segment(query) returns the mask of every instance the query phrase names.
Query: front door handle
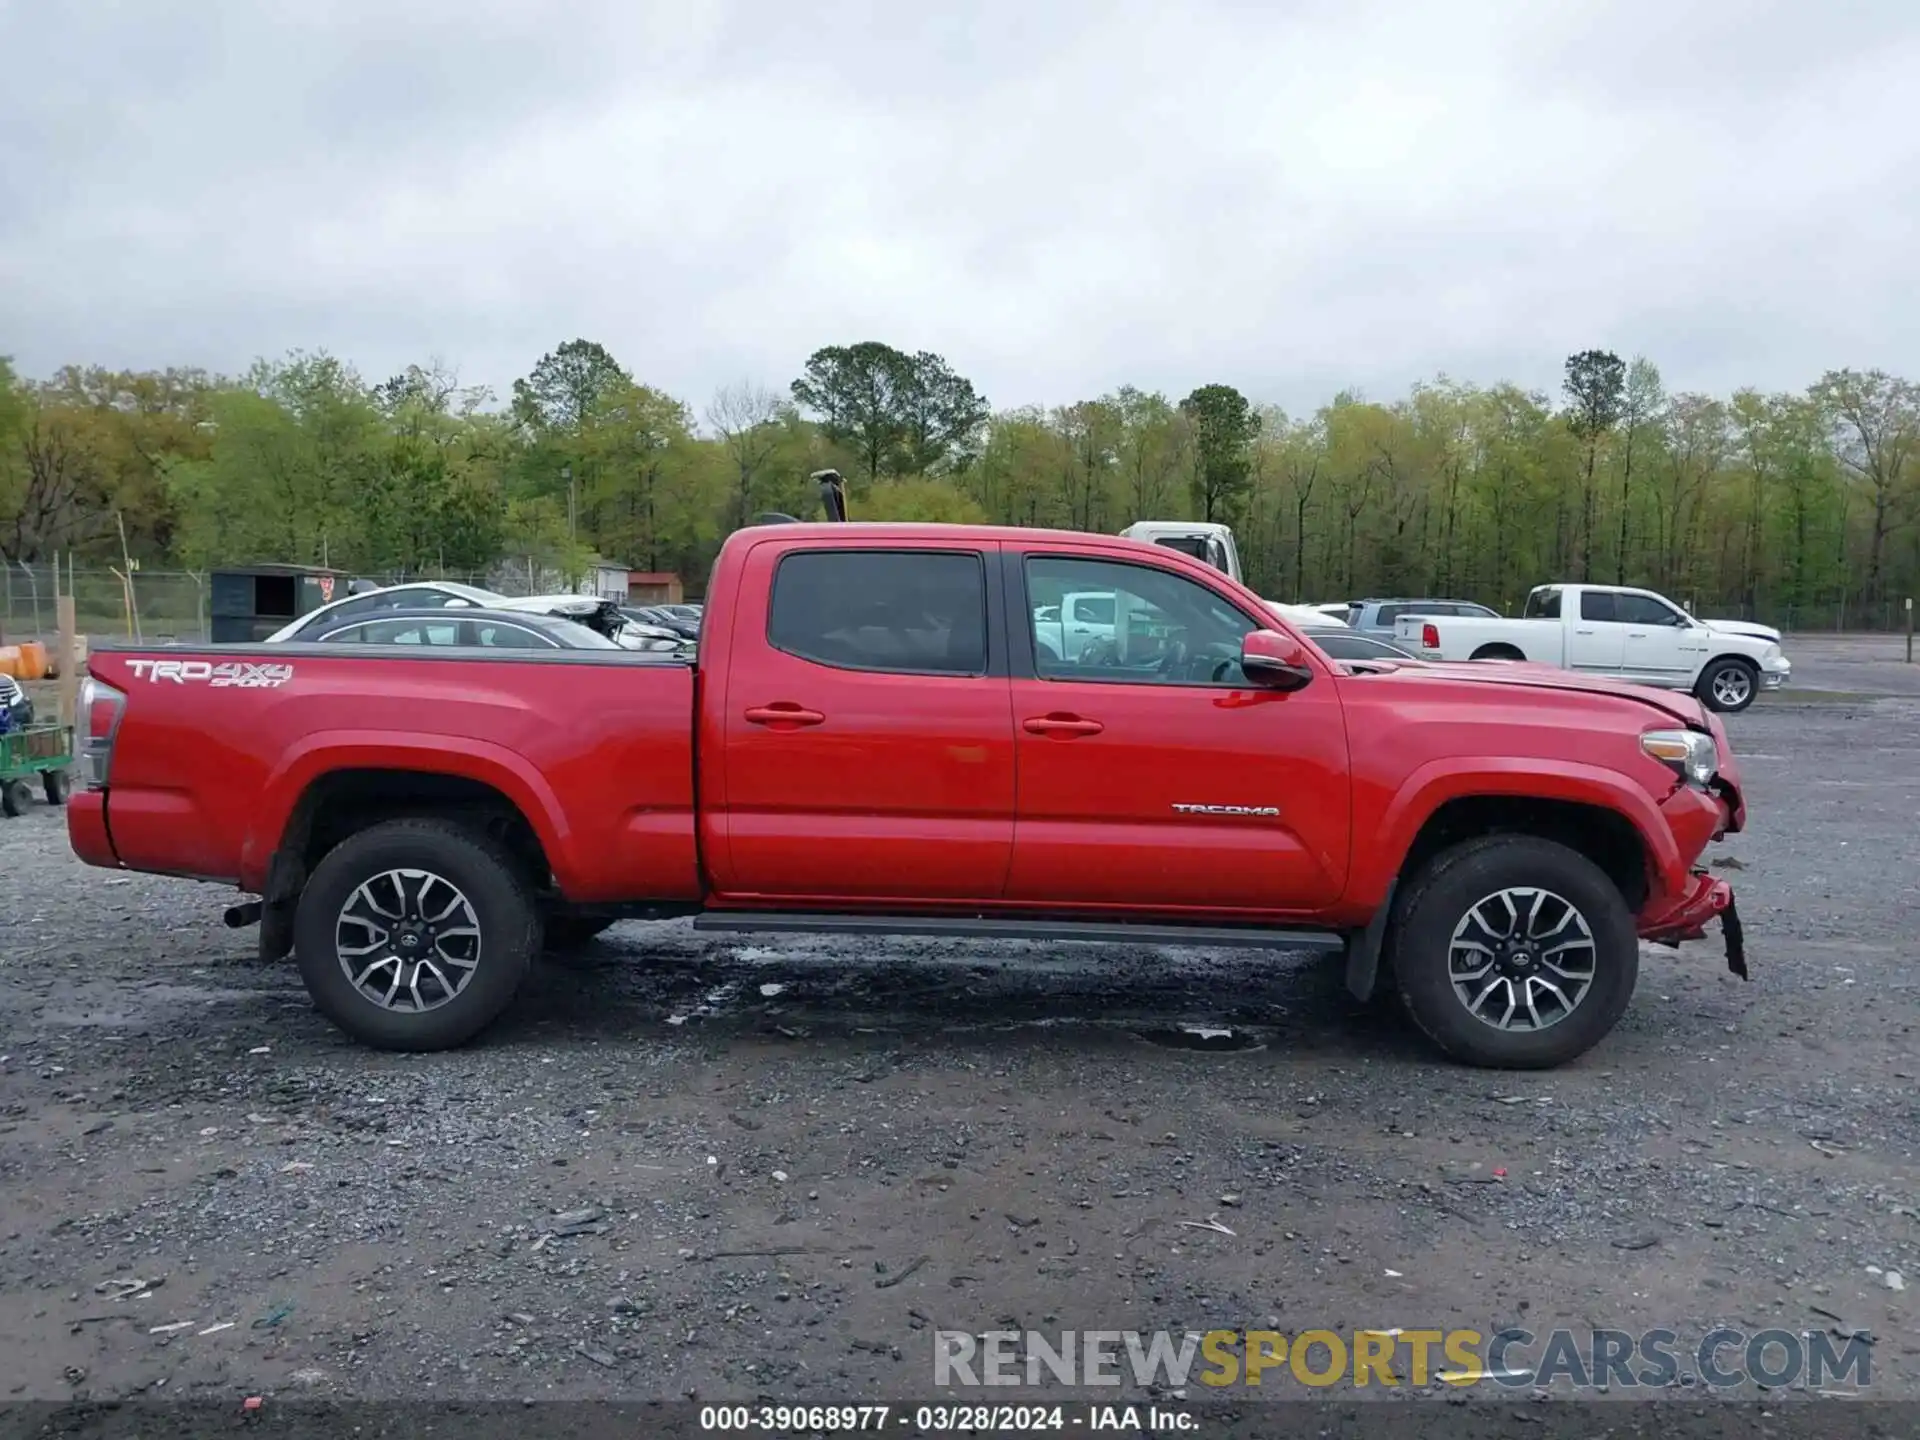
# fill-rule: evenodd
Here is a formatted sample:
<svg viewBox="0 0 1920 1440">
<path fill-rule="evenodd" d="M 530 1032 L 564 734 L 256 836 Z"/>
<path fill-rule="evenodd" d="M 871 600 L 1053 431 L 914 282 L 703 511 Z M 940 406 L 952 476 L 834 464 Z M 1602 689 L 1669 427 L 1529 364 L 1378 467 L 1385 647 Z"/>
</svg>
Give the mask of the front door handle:
<svg viewBox="0 0 1920 1440">
<path fill-rule="evenodd" d="M 1630 632 L 1627 632 L 1627 638 L 1648 638 L 1648 632 Z"/>
<path fill-rule="evenodd" d="M 797 728 L 822 724 L 826 718 L 823 713 L 801 707 L 790 702 L 782 702 L 771 705 L 751 707 L 744 712 L 744 718 L 748 723 L 784 728 Z"/>
<path fill-rule="evenodd" d="M 1590 629 L 1577 629 L 1575 633 L 1579 635 L 1590 636 L 1596 633 Z"/>
<path fill-rule="evenodd" d="M 1067 715 L 1051 715 L 1026 719 L 1022 727 L 1029 733 L 1040 735 L 1050 735 L 1068 738 L 1101 733 L 1105 726 L 1100 722 Z"/>
</svg>

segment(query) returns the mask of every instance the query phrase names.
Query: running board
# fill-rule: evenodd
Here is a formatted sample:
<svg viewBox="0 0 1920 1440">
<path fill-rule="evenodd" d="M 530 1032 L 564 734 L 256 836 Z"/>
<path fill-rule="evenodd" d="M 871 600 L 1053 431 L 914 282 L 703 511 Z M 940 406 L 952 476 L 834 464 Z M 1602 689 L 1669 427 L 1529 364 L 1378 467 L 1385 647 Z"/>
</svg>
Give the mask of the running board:
<svg viewBox="0 0 1920 1440">
<path fill-rule="evenodd" d="M 745 911 L 706 911 L 693 920 L 695 930 L 741 933 L 804 933 L 1164 946 L 1235 947 L 1336 952 L 1345 948 L 1344 938 L 1331 932 L 1247 927 L 924 916 L 886 916 Z"/>
</svg>

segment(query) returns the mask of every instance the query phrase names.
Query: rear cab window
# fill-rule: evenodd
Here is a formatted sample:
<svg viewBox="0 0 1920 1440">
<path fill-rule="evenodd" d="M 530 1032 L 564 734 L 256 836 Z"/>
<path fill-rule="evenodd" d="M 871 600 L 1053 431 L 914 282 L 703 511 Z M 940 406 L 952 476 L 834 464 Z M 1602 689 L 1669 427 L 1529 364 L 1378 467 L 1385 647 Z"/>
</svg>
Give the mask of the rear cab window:
<svg viewBox="0 0 1920 1440">
<path fill-rule="evenodd" d="M 1530 593 L 1524 609 L 1522 618 L 1561 618 L 1561 591 L 1556 588 L 1545 588 Z"/>
<path fill-rule="evenodd" d="M 767 643 L 775 649 L 804 660 L 841 669 L 932 675 L 984 675 L 987 671 L 987 606 L 985 557 L 978 552 L 797 549 L 781 556 L 775 572 L 768 611 Z"/>
</svg>

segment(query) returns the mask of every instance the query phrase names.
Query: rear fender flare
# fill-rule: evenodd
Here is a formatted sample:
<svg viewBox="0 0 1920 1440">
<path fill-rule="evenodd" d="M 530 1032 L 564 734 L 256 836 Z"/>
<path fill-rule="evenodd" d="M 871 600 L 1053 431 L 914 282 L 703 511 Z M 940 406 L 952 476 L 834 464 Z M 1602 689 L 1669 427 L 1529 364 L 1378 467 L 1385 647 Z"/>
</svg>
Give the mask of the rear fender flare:
<svg viewBox="0 0 1920 1440">
<path fill-rule="evenodd" d="M 272 856 L 279 847 L 301 796 L 323 775 L 342 770 L 397 770 L 457 777 L 490 785 L 516 806 L 531 826 L 564 890 L 574 867 L 570 831 L 563 808 L 548 782 L 524 756 L 495 743 L 463 738 L 456 750 L 437 737 L 399 735 L 390 731 L 321 731 L 303 738 L 285 754 L 265 782 L 262 805 L 242 845 L 240 888 L 262 894 Z"/>
<path fill-rule="evenodd" d="M 1377 827 L 1379 843 L 1356 853 L 1352 892 L 1372 898 L 1384 896 L 1399 873 L 1422 827 L 1444 803 L 1469 797 L 1500 796 L 1563 801 L 1606 808 L 1624 817 L 1639 835 L 1661 884 L 1670 890 L 1685 885 L 1688 868 L 1654 798 L 1618 772 L 1576 762 L 1547 762 L 1536 758 L 1487 756 L 1434 760 L 1416 769 L 1392 797 Z"/>
</svg>

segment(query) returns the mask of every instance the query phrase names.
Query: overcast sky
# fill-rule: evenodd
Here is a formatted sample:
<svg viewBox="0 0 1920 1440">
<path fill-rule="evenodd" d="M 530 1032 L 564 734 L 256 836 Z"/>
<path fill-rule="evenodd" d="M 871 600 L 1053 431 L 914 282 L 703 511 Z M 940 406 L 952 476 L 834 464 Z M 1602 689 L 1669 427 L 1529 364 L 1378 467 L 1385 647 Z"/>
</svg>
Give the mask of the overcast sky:
<svg viewBox="0 0 1920 1440">
<path fill-rule="evenodd" d="M 70 362 L 233 369 L 298 346 L 333 351 L 373 380 L 434 356 L 500 391 L 560 340 L 600 340 L 638 377 L 698 402 L 736 378 L 784 388 L 815 347 L 868 339 L 941 352 L 997 405 L 1068 402 L 1129 382 L 1178 394 L 1215 380 L 1298 409 L 1349 386 L 1384 399 L 1425 375 L 1556 387 L 1566 353 L 1593 345 L 1652 356 L 1675 388 L 1797 387 L 1842 364 L 1920 374 L 1920 0 L 994 0 L 803 4 L 720 0 L 0 0 L 0 350 L 31 375 Z"/>
</svg>

